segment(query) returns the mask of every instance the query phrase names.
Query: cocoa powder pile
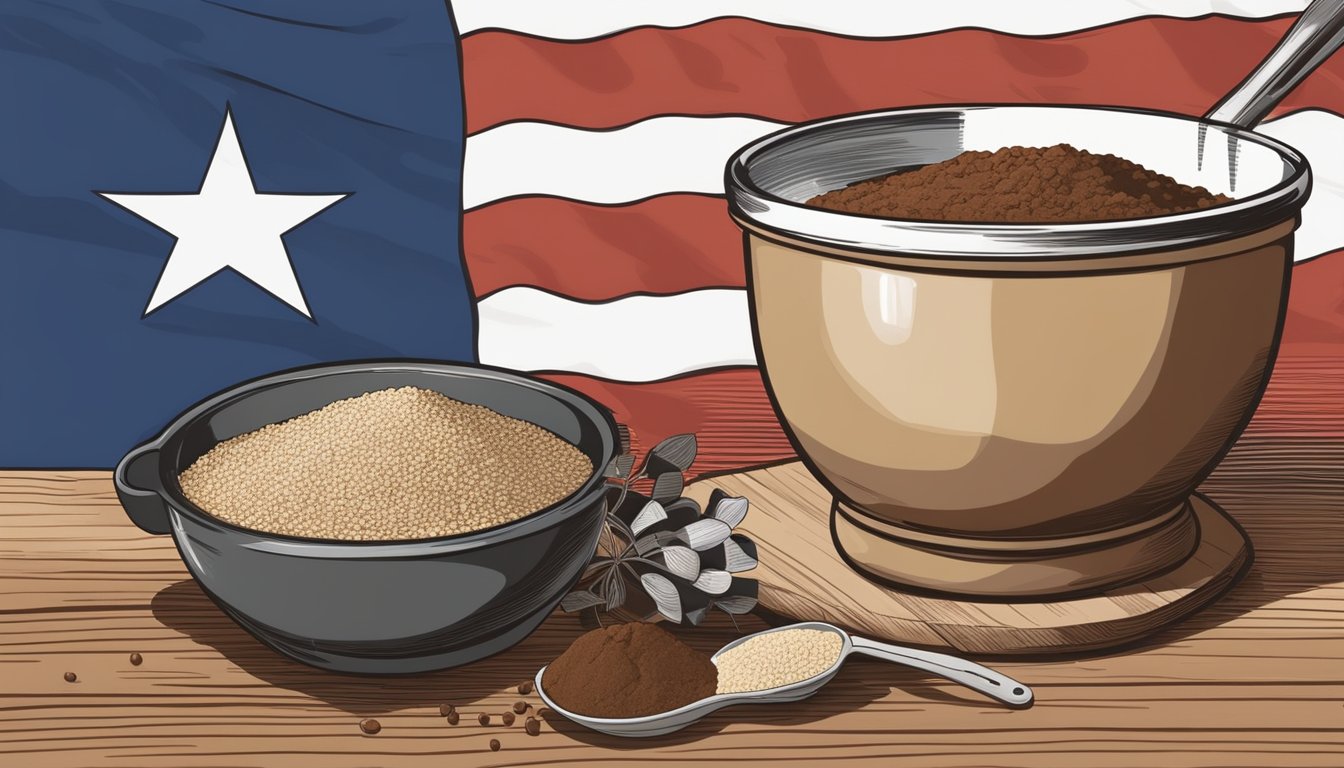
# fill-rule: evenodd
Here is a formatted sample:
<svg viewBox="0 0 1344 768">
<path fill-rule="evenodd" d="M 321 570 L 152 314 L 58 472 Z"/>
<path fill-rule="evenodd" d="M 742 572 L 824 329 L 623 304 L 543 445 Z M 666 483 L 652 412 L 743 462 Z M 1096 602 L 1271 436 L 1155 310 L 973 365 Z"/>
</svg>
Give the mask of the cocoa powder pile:
<svg viewBox="0 0 1344 768">
<path fill-rule="evenodd" d="M 891 218 L 961 222 L 1029 223 L 1106 221 L 1147 217 L 1205 208 L 1232 200 L 1198 186 L 1192 187 L 1114 155 L 1090 153 L 1063 143 L 1048 147 L 1006 147 L 993 152 L 970 150 L 946 161 L 859 182 L 809 199 L 807 205 L 843 212 Z"/>
<path fill-rule="evenodd" d="M 629 718 L 666 712 L 716 694 L 717 670 L 710 658 L 689 647 L 665 630 L 653 624 L 635 622 L 615 625 L 591 631 L 579 637 L 565 652 L 546 668 L 542 682 L 546 694 L 560 706 L 572 712 L 592 717 Z"/>
</svg>

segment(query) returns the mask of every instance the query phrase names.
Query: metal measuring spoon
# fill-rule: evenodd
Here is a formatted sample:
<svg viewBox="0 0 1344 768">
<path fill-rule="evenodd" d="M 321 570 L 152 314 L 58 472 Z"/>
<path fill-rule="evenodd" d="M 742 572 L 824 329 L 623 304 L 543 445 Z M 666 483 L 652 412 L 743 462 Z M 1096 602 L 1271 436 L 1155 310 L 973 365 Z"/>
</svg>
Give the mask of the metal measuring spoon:
<svg viewBox="0 0 1344 768">
<path fill-rule="evenodd" d="M 1247 77 L 1205 114 L 1204 120 L 1227 123 L 1249 130 L 1256 128 L 1263 118 L 1309 74 L 1344 44 L 1344 4 L 1336 0 L 1313 0 L 1274 48 Z M 1231 191 L 1236 192 L 1238 160 L 1238 138 L 1233 134 L 1228 134 L 1225 147 L 1227 172 Z M 1196 149 L 1199 167 L 1204 169 L 1209 125 L 1206 121 L 1197 128 Z"/>
<path fill-rule="evenodd" d="M 1344 44 L 1344 5 L 1335 0 L 1314 0 L 1303 12 L 1272 51 L 1259 64 L 1255 70 L 1242 81 L 1205 115 L 1206 119 L 1233 124 L 1251 130 L 1289 93 L 1311 72 Z"/>
<path fill-rule="evenodd" d="M 591 717 L 571 712 L 554 702 L 547 694 L 543 685 L 544 667 L 535 676 L 535 687 L 546 706 L 568 719 L 595 731 L 623 737 L 652 737 L 677 731 L 726 706 L 741 703 L 777 703 L 798 701 L 814 694 L 835 677 L 847 657 L 853 653 L 859 653 L 922 670 L 956 682 L 1016 708 L 1028 707 L 1034 699 L 1029 687 L 987 667 L 949 655 L 879 642 L 851 635 L 836 626 L 821 622 L 803 622 L 752 634 L 730 642 L 713 655 L 712 660 L 717 664 L 719 656 L 752 638 L 771 633 L 794 629 L 808 629 L 832 632 L 840 636 L 842 645 L 836 660 L 830 668 L 809 679 L 766 690 L 714 695 L 667 712 L 632 718 L 609 718 Z"/>
</svg>

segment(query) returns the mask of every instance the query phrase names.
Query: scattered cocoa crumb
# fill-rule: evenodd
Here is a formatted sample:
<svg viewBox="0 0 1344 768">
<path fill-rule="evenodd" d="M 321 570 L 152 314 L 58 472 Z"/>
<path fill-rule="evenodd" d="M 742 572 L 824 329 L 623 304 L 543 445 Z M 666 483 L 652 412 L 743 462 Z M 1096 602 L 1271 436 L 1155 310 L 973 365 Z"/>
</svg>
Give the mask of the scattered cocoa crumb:
<svg viewBox="0 0 1344 768">
<path fill-rule="evenodd" d="M 540 719 L 549 720 L 552 714 L 552 710 L 546 707 L 541 707 L 536 710 L 536 714 Z"/>
<path fill-rule="evenodd" d="M 137 652 L 132 652 L 129 657 L 130 663 L 134 666 L 140 666 L 143 662 L 143 658 L 141 654 Z"/>
<path fill-rule="evenodd" d="M 537 736 L 540 732 L 540 721 L 533 717 L 529 717 L 525 719 L 524 728 L 526 733 L 531 736 Z"/>
<path fill-rule="evenodd" d="M 72 672 L 66 672 L 63 676 L 64 680 L 68 683 L 72 683 L 76 682 L 77 678 L 76 674 Z"/>
<path fill-rule="evenodd" d="M 512 708 L 514 713 L 518 714 L 522 714 L 526 712 L 529 705 L 525 702 L 520 700 L 520 701 L 515 702 Z"/>
<path fill-rule="evenodd" d="M 505 711 L 502 716 L 503 724 L 506 726 L 512 726 L 515 721 L 515 714 L 511 711 Z"/>
<path fill-rule="evenodd" d="M 528 680 L 518 685 L 517 689 L 519 694 L 524 695 L 530 694 L 534 689 L 534 685 L 532 681 Z"/>
<path fill-rule="evenodd" d="M 484 713 L 480 713 L 477 718 L 480 725 L 484 726 L 488 726 L 490 723 L 490 716 Z"/>
<path fill-rule="evenodd" d="M 460 715 L 454 711 L 449 713 L 446 717 L 447 721 L 450 725 L 457 725 L 460 720 Z"/>
<path fill-rule="evenodd" d="M 501 746 L 499 739 L 490 739 L 489 746 L 490 750 L 496 752 L 500 750 Z"/>
<path fill-rule="evenodd" d="M 455 712 L 455 707 L 450 704 L 439 704 L 439 712 L 441 716 L 446 717 Z"/>
<path fill-rule="evenodd" d="M 381 725 L 377 719 L 367 718 L 360 721 L 359 726 L 364 733 L 371 735 L 379 733 L 381 729 Z"/>
</svg>

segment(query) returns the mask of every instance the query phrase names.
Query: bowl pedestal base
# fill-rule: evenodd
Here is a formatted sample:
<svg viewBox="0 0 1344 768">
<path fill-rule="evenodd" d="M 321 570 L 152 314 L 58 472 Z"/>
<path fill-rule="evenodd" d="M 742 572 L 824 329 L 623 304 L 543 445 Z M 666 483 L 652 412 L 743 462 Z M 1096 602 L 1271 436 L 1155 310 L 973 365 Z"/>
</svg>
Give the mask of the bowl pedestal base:
<svg viewBox="0 0 1344 768">
<path fill-rule="evenodd" d="M 1197 510 L 1212 503 L 1194 496 L 1166 512 L 1143 522 L 1097 534 L 1056 539 L 1009 540 L 943 536 L 886 522 L 840 500 L 833 503 L 831 524 L 834 543 L 847 564 L 869 577 L 902 588 L 912 588 L 955 597 L 1012 598 L 1037 597 L 1057 598 L 1075 594 L 1094 593 L 1144 580 L 1176 568 L 1196 551 L 1200 535 Z"/>
<path fill-rule="evenodd" d="M 1052 656 L 1062 653 L 1094 652 L 1136 643 L 1208 606 L 1228 590 L 1249 567 L 1252 556 L 1250 543 L 1234 521 L 1199 493 L 1190 500 L 1189 517 L 1178 515 L 1168 524 L 1178 530 L 1194 521 L 1194 552 L 1170 570 L 1120 586 L 1069 597 L 996 597 L 948 596 L 866 577 L 843 560 L 834 543 L 831 528 L 832 496 L 799 461 L 709 478 L 688 486 L 686 495 L 704 504 L 714 488 L 751 499 L 751 511 L 739 528 L 757 543 L 760 565 L 743 575 L 759 580 L 759 611 L 781 621 L 822 620 L 875 639 L 965 653 L 998 656 Z"/>
</svg>

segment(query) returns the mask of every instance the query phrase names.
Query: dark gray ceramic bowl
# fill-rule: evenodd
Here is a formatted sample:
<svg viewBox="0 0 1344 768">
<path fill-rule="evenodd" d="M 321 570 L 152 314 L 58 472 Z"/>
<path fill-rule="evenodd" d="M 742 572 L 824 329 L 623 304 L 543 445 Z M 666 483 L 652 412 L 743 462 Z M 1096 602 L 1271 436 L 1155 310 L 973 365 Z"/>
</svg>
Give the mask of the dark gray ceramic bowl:
<svg viewBox="0 0 1344 768">
<path fill-rule="evenodd" d="M 605 409 L 577 392 L 519 374 L 483 366 L 396 361 L 323 366 L 290 371 L 248 382 L 211 397 L 177 417 L 157 438 L 127 453 L 115 470 L 115 487 L 130 518 L 146 532 L 172 535 L 186 567 L 209 596 L 246 630 L 279 652 L 315 667 L 355 673 L 413 673 L 462 665 L 512 647 L 537 627 L 574 583 L 594 553 L 606 506 L 602 470 L 618 450 L 615 422 Z M 591 459 L 596 471 L 573 495 L 550 507 L 506 525 L 458 536 L 407 542 L 353 542 L 305 539 L 242 529 L 213 517 L 184 498 L 177 474 L 219 442 L 362 393 L 407 385 L 425 388 L 542 426 L 578 447 Z"/>
</svg>

